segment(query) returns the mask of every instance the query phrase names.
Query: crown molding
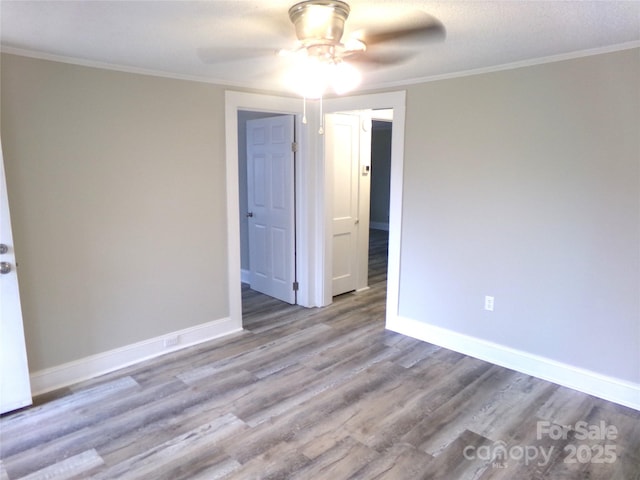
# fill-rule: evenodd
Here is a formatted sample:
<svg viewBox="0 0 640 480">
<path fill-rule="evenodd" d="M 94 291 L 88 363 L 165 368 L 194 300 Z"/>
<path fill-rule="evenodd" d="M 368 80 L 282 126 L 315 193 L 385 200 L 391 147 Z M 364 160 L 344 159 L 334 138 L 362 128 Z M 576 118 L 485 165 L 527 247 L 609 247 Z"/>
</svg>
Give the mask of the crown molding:
<svg viewBox="0 0 640 480">
<path fill-rule="evenodd" d="M 563 61 L 633 49 L 640 48 L 640 41 L 633 41 L 624 43 L 584 50 L 575 51 L 556 55 L 541 57 L 487 67 L 459 71 L 443 74 L 412 78 L 399 81 L 371 84 L 360 86 L 359 92 L 392 88 L 404 87 L 423 83 L 491 73 Z"/>
<path fill-rule="evenodd" d="M 10 47 L 2 45 L 0 48 L 0 52 L 15 55 L 31 58 L 86 67 L 150 76 L 204 83 L 243 88 L 250 87 L 244 83 L 194 75 L 190 75 L 151 69 L 142 68 L 96 61 L 35 51 L 33 50 Z"/>
<path fill-rule="evenodd" d="M 403 87 L 424 83 L 490 73 L 545 64 L 632 49 L 640 47 L 640 41 L 630 42 L 542 57 L 474 69 L 464 70 L 441 74 L 409 78 L 397 81 L 375 83 L 363 85 L 351 94 Z M 212 84 L 222 86 L 266 91 L 263 87 L 247 82 L 223 80 L 215 78 L 149 69 L 89 60 L 0 45 L 0 52 L 27 57 L 75 65 L 150 76 Z M 285 94 L 290 93 L 283 91 L 274 93 Z"/>
</svg>

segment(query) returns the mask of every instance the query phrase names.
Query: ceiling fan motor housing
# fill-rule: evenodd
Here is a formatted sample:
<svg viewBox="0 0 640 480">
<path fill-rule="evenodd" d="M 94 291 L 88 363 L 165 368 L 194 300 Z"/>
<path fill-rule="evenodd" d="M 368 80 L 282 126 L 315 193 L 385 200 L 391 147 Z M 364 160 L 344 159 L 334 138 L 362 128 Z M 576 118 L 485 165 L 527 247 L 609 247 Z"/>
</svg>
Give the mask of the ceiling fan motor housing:
<svg viewBox="0 0 640 480">
<path fill-rule="evenodd" d="M 335 45 L 339 44 L 343 34 L 345 22 L 350 12 L 350 8 L 347 3 L 337 0 L 309 0 L 293 5 L 289 10 L 289 17 L 294 25 L 298 40 L 306 46 L 315 45 Z"/>
</svg>

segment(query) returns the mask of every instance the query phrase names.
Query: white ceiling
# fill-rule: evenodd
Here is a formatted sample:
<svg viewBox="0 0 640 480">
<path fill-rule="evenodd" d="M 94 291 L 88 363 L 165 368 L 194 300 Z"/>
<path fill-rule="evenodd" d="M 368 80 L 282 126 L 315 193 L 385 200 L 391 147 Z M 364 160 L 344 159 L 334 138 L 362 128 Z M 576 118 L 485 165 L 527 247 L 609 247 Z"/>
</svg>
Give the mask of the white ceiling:
<svg viewBox="0 0 640 480">
<path fill-rule="evenodd" d="M 0 0 L 2 51 L 84 64 L 197 79 L 216 83 L 278 91 L 284 90 L 281 74 L 289 60 L 275 55 L 276 50 L 292 47 L 296 36 L 286 13 L 295 0 L 177 1 L 113 1 Z M 402 20 L 425 12 L 439 20 L 446 30 L 446 37 L 415 43 L 390 42 L 382 53 L 397 52 L 414 54 L 403 65 L 367 67 L 362 89 L 399 85 L 472 71 L 486 71 L 515 65 L 535 63 L 551 58 L 566 58 L 580 55 L 640 46 L 640 1 L 438 1 L 350 0 L 351 13 L 345 30 L 394 27 Z"/>
</svg>

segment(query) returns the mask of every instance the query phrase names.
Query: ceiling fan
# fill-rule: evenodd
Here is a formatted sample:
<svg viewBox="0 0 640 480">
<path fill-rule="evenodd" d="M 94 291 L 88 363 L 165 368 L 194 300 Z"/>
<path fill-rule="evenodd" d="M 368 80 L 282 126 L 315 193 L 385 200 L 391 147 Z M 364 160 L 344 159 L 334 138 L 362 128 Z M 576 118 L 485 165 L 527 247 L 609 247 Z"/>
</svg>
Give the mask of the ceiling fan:
<svg viewBox="0 0 640 480">
<path fill-rule="evenodd" d="M 339 0 L 308 0 L 294 4 L 288 11 L 289 19 L 294 25 L 297 41 L 293 49 L 281 49 L 279 55 L 294 58 L 297 63 L 290 70 L 288 77 L 290 86 L 305 98 L 321 98 L 330 86 L 338 95 L 354 89 L 360 81 L 360 72 L 351 64 L 355 62 L 386 66 L 402 63 L 411 57 L 412 53 L 402 49 L 402 42 L 411 44 L 411 40 L 422 41 L 446 36 L 444 27 L 437 19 L 423 12 L 415 12 L 410 22 L 406 20 L 392 28 L 373 29 L 367 28 L 354 31 L 343 40 L 346 22 L 351 10 L 346 2 Z M 384 51 L 383 44 L 395 45 L 395 49 Z"/>
<path fill-rule="evenodd" d="M 292 50 L 280 50 L 281 55 L 301 52 L 310 57 L 327 62 L 338 63 L 347 58 L 358 61 L 377 64 L 387 64 L 402 63 L 410 56 L 398 50 L 386 55 L 376 54 L 375 50 L 389 42 L 395 43 L 397 48 L 399 41 L 411 39 L 415 40 L 442 39 L 445 35 L 444 26 L 435 18 L 423 12 L 415 12 L 411 21 L 406 20 L 395 28 L 383 29 L 363 29 L 351 33 L 345 41 L 342 40 L 346 22 L 351 10 L 346 2 L 339 0 L 307 0 L 294 5 L 288 10 L 289 17 L 294 26 L 298 42 Z"/>
<path fill-rule="evenodd" d="M 386 68 L 401 64 L 410 60 L 426 42 L 444 40 L 446 32 L 441 22 L 422 10 L 410 10 L 400 2 L 394 2 L 391 8 L 385 8 L 384 2 L 355 1 L 353 13 L 349 4 L 341 0 L 307 0 L 295 4 L 288 9 L 289 24 L 284 24 L 281 13 L 271 10 L 265 15 L 254 18 L 255 31 L 268 35 L 260 38 L 268 43 L 289 30 L 292 23 L 297 39 L 287 48 L 269 48 L 257 46 L 229 46 L 198 49 L 199 56 L 207 63 L 230 62 L 277 55 L 285 62 L 277 67 L 289 89 L 305 98 L 320 99 L 330 88 L 340 95 L 354 89 L 359 82 L 360 72 L 354 65 L 365 68 Z M 245 26 L 248 19 L 242 19 Z"/>
</svg>

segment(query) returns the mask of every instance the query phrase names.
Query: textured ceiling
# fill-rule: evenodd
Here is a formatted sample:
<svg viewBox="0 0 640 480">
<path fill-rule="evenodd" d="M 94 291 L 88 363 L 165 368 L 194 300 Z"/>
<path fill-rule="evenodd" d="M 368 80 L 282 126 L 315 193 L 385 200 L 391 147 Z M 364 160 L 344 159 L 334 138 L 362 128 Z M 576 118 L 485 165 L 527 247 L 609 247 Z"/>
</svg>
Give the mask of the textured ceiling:
<svg viewBox="0 0 640 480">
<path fill-rule="evenodd" d="M 1 42 L 4 51 L 79 63 L 198 79 L 217 83 L 278 91 L 284 90 L 281 75 L 290 60 L 275 55 L 276 50 L 293 47 L 296 35 L 286 13 L 294 1 L 215 0 L 203 1 L 49 1 L 0 0 Z M 427 14 L 442 22 L 447 35 L 410 42 L 390 41 L 378 54 L 400 53 L 408 59 L 400 65 L 362 66 L 365 74 L 362 89 L 398 85 L 471 71 L 480 71 L 508 65 L 533 63 L 542 59 L 640 46 L 640 1 L 433 1 L 353 0 L 345 31 L 380 29 L 395 27 L 408 18 Z"/>
</svg>

